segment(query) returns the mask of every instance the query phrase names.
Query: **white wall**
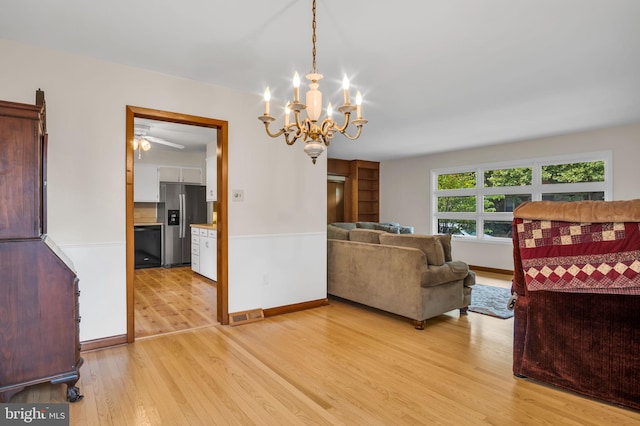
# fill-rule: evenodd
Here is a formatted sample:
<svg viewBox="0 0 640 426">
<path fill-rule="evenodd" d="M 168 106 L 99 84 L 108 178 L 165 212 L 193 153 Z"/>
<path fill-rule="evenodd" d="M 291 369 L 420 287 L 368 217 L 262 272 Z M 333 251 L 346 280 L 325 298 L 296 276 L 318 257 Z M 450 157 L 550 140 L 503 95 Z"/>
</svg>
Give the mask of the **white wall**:
<svg viewBox="0 0 640 426">
<path fill-rule="evenodd" d="M 397 221 L 404 225 L 414 225 L 416 233 L 432 233 L 430 212 L 431 204 L 430 184 L 431 170 L 440 168 L 561 155 L 608 150 L 612 150 L 613 164 L 613 200 L 640 198 L 640 169 L 639 165 L 640 151 L 640 124 L 631 124 L 617 127 L 478 148 L 385 162 L 381 162 L 381 221 Z M 473 265 L 512 270 L 512 245 L 508 243 L 493 243 L 467 242 L 454 239 L 453 245 L 454 257 Z"/>
<path fill-rule="evenodd" d="M 326 213 L 326 156 L 321 157 L 314 167 L 300 146 L 289 147 L 282 141 L 269 138 L 257 118 L 263 109 L 260 94 L 246 93 L 124 66 L 7 41 L 0 39 L 0 99 L 33 104 L 36 89 L 42 88 L 46 94 L 49 142 L 48 183 L 48 227 L 50 236 L 62 247 L 67 249 L 78 270 L 80 280 L 81 341 L 126 334 L 125 225 L 125 106 L 129 105 L 215 118 L 229 121 L 229 189 L 244 189 L 245 202 L 229 202 L 229 241 L 242 236 L 258 237 L 263 244 L 229 244 L 229 310 L 269 307 L 302 302 L 326 296 L 326 277 L 323 273 L 299 275 L 298 270 L 326 269 L 325 217 Z M 274 246 L 287 253 L 286 263 L 262 261 L 272 255 L 262 250 L 272 240 L 277 241 Z M 263 275 L 270 276 L 269 291 L 264 291 Z M 286 265 L 296 265 L 290 271 Z"/>
</svg>

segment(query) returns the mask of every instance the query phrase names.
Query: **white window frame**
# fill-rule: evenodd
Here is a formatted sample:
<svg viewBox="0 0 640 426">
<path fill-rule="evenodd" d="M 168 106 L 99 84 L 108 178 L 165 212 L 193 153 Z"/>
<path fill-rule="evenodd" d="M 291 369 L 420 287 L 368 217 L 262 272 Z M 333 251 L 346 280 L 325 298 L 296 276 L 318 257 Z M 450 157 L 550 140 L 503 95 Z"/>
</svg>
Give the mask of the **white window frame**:
<svg viewBox="0 0 640 426">
<path fill-rule="evenodd" d="M 541 201 L 543 194 L 552 193 L 604 192 L 604 199 L 610 202 L 613 198 L 612 169 L 612 150 L 530 159 L 436 169 L 431 170 L 431 205 L 432 229 L 434 233 L 438 232 L 438 219 L 476 220 L 476 236 L 469 236 L 453 235 L 453 238 L 468 241 L 488 242 L 504 244 L 511 243 L 511 239 L 499 237 L 485 237 L 484 232 L 484 221 L 513 221 L 513 212 L 484 212 L 484 195 L 504 195 L 531 194 L 533 201 Z M 541 170 L 543 165 L 604 161 L 605 174 L 603 182 L 596 182 L 561 184 L 542 184 Z M 532 184 L 528 185 L 508 187 L 484 187 L 484 171 L 514 168 L 525 168 L 529 166 L 532 170 Z M 476 212 L 437 212 L 438 198 L 446 196 L 476 196 Z M 445 174 L 465 173 L 463 172 L 476 172 L 476 187 L 470 188 L 443 190 L 438 190 L 438 176 Z"/>
</svg>

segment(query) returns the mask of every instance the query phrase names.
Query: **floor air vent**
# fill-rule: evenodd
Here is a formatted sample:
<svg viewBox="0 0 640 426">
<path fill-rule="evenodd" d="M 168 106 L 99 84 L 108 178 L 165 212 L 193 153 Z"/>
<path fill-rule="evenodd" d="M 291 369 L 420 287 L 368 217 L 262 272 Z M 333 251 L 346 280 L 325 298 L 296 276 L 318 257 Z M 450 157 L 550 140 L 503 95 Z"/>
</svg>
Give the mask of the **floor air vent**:
<svg viewBox="0 0 640 426">
<path fill-rule="evenodd" d="M 254 310 L 243 311 L 229 314 L 230 322 L 228 323 L 232 326 L 244 324 L 257 321 L 264 319 L 264 314 L 262 309 L 252 309 Z"/>
</svg>

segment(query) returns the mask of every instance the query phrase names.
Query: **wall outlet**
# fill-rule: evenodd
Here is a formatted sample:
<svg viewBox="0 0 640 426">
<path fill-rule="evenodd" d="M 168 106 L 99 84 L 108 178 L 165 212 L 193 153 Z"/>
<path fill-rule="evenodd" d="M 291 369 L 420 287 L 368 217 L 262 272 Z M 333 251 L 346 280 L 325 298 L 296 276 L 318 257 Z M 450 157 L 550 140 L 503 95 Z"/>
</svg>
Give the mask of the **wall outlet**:
<svg viewBox="0 0 640 426">
<path fill-rule="evenodd" d="M 244 201 L 244 190 L 239 189 L 236 189 L 232 190 L 232 201 L 237 201 L 241 202 Z"/>
<path fill-rule="evenodd" d="M 269 284 L 269 278 L 268 274 L 263 274 L 263 284 L 264 286 L 268 286 Z"/>
</svg>

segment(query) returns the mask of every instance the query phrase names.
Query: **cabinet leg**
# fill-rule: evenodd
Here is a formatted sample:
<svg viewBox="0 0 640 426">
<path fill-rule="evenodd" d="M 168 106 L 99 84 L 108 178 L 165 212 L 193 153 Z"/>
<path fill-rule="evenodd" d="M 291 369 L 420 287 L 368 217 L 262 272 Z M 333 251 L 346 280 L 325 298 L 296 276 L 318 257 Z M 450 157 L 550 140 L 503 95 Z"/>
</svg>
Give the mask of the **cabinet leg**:
<svg viewBox="0 0 640 426">
<path fill-rule="evenodd" d="M 25 388 L 24 387 L 20 387 L 20 388 L 10 390 L 2 392 L 0 392 L 0 403 L 8 403 L 10 400 L 12 396 L 21 391 Z"/>
<path fill-rule="evenodd" d="M 67 390 L 67 400 L 72 403 L 82 400 L 84 396 L 80 394 L 80 391 L 78 387 L 72 385 L 68 385 Z"/>
</svg>

